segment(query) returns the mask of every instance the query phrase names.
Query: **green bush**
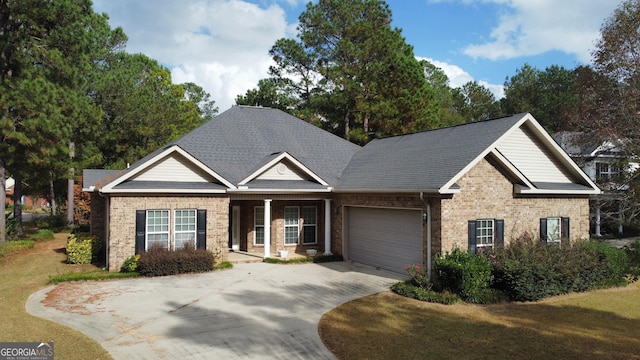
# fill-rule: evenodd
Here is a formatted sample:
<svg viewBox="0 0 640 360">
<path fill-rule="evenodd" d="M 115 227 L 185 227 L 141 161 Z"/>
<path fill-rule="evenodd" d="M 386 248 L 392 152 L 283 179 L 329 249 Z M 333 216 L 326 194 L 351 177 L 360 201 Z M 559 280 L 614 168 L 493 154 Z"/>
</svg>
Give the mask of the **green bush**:
<svg viewBox="0 0 640 360">
<path fill-rule="evenodd" d="M 491 263 L 486 254 L 473 254 L 457 248 L 450 253 L 436 256 L 434 263 L 434 268 L 442 287 L 460 296 L 465 302 L 476 303 L 484 303 L 491 297 L 489 288 L 491 284 L 492 277 L 491 272 Z"/>
<path fill-rule="evenodd" d="M 132 272 L 136 272 L 138 267 L 138 262 L 140 258 L 140 255 L 133 255 L 125 260 L 121 268 L 120 272 L 125 273 Z"/>
<path fill-rule="evenodd" d="M 179 250 L 173 251 L 162 248 L 154 248 L 141 254 L 138 263 L 138 267 L 137 271 L 144 276 L 162 276 L 186 273 L 191 273 L 204 272 L 213 270 L 215 258 L 212 252 L 205 250 L 197 250 L 189 246 Z"/>
<path fill-rule="evenodd" d="M 625 277 L 629 271 L 627 256 L 623 251 L 595 241 L 586 240 L 562 247 L 547 244 L 526 235 L 513 241 L 507 246 L 497 251 L 493 263 L 494 287 L 505 292 L 512 301 L 535 301 L 551 296 L 572 292 L 581 292 L 598 288 L 622 285 L 626 283 Z"/>
<path fill-rule="evenodd" d="M 449 292 L 438 292 L 415 285 L 411 279 L 405 281 L 396 283 L 391 286 L 392 291 L 400 295 L 422 301 L 437 303 L 448 305 L 453 304 L 461 300 L 457 295 Z"/>
<path fill-rule="evenodd" d="M 101 244 L 100 239 L 98 236 L 85 233 L 78 233 L 72 234 L 67 238 L 66 250 L 67 254 L 67 262 L 75 264 L 89 264 L 93 261 L 97 260 L 97 256 L 101 249 Z"/>
<path fill-rule="evenodd" d="M 44 217 L 37 218 L 35 221 L 37 227 L 43 229 L 56 229 L 65 228 L 67 224 L 67 219 L 66 214 L 59 213 L 55 215 L 51 215 Z"/>
</svg>

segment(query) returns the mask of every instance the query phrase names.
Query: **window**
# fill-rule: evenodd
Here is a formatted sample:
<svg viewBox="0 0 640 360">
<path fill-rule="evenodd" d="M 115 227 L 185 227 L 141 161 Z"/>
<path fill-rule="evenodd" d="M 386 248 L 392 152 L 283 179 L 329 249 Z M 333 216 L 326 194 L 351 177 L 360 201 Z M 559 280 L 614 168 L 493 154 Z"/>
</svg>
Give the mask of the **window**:
<svg viewBox="0 0 640 360">
<path fill-rule="evenodd" d="M 176 210 L 175 214 L 174 235 L 175 249 L 182 249 L 188 244 L 195 248 L 196 246 L 196 210 Z"/>
<path fill-rule="evenodd" d="M 476 247 L 492 248 L 494 241 L 494 221 L 491 219 L 484 220 L 476 220 Z"/>
<path fill-rule="evenodd" d="M 302 211 L 303 233 L 303 244 L 313 244 L 317 242 L 317 207 L 303 207 Z"/>
<path fill-rule="evenodd" d="M 289 245 L 298 244 L 299 240 L 299 225 L 300 221 L 299 214 L 299 207 L 285 207 L 284 212 L 284 229 L 285 235 L 284 244 Z"/>
<path fill-rule="evenodd" d="M 468 220 L 468 243 L 469 251 L 473 253 L 477 252 L 480 249 L 492 249 L 495 247 L 502 247 L 504 243 L 504 219 L 480 219 L 476 220 Z"/>
<path fill-rule="evenodd" d="M 619 168 L 608 163 L 604 162 L 596 162 L 596 181 L 609 181 L 619 174 L 620 171 Z"/>
<path fill-rule="evenodd" d="M 546 227 L 546 231 L 547 237 L 546 235 L 547 242 L 560 242 L 561 238 L 561 218 L 557 217 L 547 218 L 546 220 L 547 224 Z"/>
<path fill-rule="evenodd" d="M 568 217 L 550 217 L 546 218 L 540 218 L 540 239 L 545 242 L 550 243 L 560 243 L 569 240 L 570 220 Z"/>
<path fill-rule="evenodd" d="M 165 210 L 136 210 L 135 229 L 135 253 L 138 254 L 157 246 L 168 249 L 181 249 L 188 243 L 198 249 L 207 249 L 207 234 L 206 230 L 207 218 L 207 209 L 195 209 L 175 210 L 173 214 L 174 218 L 174 224 L 172 234 L 170 228 L 171 218 L 170 220 L 171 210 Z"/>
<path fill-rule="evenodd" d="M 169 210 L 148 210 L 146 213 L 146 251 L 156 246 L 165 248 L 169 248 Z"/>
<path fill-rule="evenodd" d="M 254 245 L 264 245 L 265 234 L 264 221 L 264 207 L 255 207 L 254 212 Z"/>
</svg>

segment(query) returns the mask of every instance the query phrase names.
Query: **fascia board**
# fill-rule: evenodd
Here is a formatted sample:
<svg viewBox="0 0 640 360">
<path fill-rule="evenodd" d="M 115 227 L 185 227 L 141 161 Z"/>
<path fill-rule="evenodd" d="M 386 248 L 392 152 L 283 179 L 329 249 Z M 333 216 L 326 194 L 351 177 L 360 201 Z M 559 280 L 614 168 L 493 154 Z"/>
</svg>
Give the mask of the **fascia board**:
<svg viewBox="0 0 640 360">
<path fill-rule="evenodd" d="M 106 194 L 164 194 L 173 193 L 186 194 L 184 193 L 193 194 L 225 194 L 228 190 L 214 190 L 192 189 L 178 189 L 172 188 L 168 189 L 156 188 L 151 189 L 116 189 L 102 190 L 101 193 Z"/>
<path fill-rule="evenodd" d="M 290 161 L 299 169 L 319 183 L 324 186 L 329 186 L 326 182 L 297 160 L 292 156 L 286 152 L 280 153 L 280 155 L 268 162 L 257 170 L 241 181 L 238 185 L 240 186 L 245 185 L 273 166 L 274 166 L 285 158 Z"/>
</svg>

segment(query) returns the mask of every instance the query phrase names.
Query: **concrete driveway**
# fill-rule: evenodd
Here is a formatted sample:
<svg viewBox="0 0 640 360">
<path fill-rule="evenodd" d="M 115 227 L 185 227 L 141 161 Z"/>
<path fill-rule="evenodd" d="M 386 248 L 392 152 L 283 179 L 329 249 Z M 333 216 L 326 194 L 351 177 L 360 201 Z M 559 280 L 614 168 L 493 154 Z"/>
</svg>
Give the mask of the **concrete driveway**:
<svg viewBox="0 0 640 360">
<path fill-rule="evenodd" d="M 334 359 L 318 336 L 318 322 L 323 314 L 342 303 L 367 295 L 387 290 L 391 284 L 403 278 L 403 275 L 348 262 L 324 264 L 284 265 L 261 263 L 235 265 L 233 269 L 201 274 L 153 278 L 141 278 L 115 281 L 66 283 L 46 288 L 31 295 L 26 304 L 27 309 L 31 314 L 70 326 L 97 340 L 117 359 Z"/>
</svg>

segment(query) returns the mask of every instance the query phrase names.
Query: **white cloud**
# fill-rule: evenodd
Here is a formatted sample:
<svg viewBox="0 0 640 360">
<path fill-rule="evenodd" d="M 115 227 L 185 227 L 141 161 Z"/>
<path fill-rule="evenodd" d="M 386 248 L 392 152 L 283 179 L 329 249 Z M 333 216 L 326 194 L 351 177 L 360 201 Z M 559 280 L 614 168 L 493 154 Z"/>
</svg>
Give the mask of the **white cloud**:
<svg viewBox="0 0 640 360">
<path fill-rule="evenodd" d="M 266 77 L 270 59 L 267 53 L 277 39 L 290 35 L 293 26 L 286 23 L 284 10 L 276 4 L 265 7 L 239 0 L 202 0 L 187 2 L 172 0 L 96 0 L 93 8 L 98 12 L 106 12 L 111 16 L 111 27 L 120 26 L 129 37 L 127 51 L 131 53 L 143 53 L 171 69 L 174 83 L 195 82 L 211 95 L 221 112 L 228 109 L 234 102 L 236 96 L 257 85 L 259 79 Z"/>
<path fill-rule="evenodd" d="M 550 51 L 555 50 L 575 55 L 578 60 L 583 63 L 589 63 L 594 42 L 598 39 L 600 26 L 619 4 L 619 0 L 599 0 L 595 1 L 575 0 L 478 0 L 474 1 L 462 0 L 466 3 L 480 2 L 498 4 L 501 10 L 498 20 L 498 25 L 492 29 L 489 40 L 483 43 L 467 45 L 463 50 L 465 54 L 475 58 L 485 58 L 491 60 L 508 59 L 517 57 L 537 55 Z"/>
<path fill-rule="evenodd" d="M 462 86 L 466 83 L 475 80 L 468 72 L 456 65 L 451 64 L 433 59 L 418 57 L 416 58 L 426 60 L 442 70 L 448 78 L 450 87 L 454 88 L 458 88 Z M 504 97 L 504 86 L 500 84 L 491 84 L 483 80 L 477 82 L 491 91 L 497 100 Z"/>
</svg>

